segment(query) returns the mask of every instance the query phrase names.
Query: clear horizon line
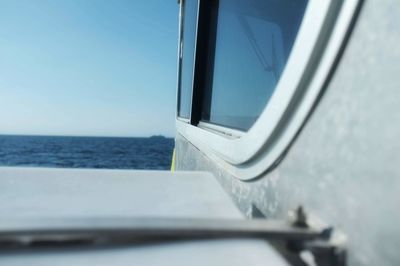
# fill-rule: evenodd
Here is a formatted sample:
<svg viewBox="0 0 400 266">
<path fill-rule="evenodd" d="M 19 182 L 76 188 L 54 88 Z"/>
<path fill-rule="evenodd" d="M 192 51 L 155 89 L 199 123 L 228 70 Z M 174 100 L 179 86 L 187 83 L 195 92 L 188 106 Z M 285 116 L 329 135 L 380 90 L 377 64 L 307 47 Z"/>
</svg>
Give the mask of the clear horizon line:
<svg viewBox="0 0 400 266">
<path fill-rule="evenodd" d="M 155 134 L 144 136 L 135 136 L 107 135 L 73 135 L 53 134 L 54 135 L 48 134 L 22 134 L 14 133 L 10 134 L 6 133 L 0 133 L 0 136 L 18 136 L 37 137 L 73 137 L 100 138 L 148 138 L 156 136 L 159 136 L 167 138 L 175 138 L 175 136 L 170 136 L 162 134 Z"/>
</svg>

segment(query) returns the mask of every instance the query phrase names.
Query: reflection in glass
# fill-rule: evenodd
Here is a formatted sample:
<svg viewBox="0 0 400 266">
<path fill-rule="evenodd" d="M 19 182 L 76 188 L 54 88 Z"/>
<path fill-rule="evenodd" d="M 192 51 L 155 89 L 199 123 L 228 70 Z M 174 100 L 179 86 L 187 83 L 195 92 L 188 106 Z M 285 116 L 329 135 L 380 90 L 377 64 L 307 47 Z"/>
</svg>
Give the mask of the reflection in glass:
<svg viewBox="0 0 400 266">
<path fill-rule="evenodd" d="M 196 30 L 197 24 L 198 0 L 183 0 L 183 33 L 182 37 L 183 41 L 182 46 L 182 52 L 180 80 L 179 88 L 178 107 L 178 116 L 180 117 L 189 118 L 190 115 L 193 81 L 194 55 L 195 51 Z"/>
<path fill-rule="evenodd" d="M 306 7 L 306 0 L 283 0 L 279 1 L 271 0 L 219 0 L 216 30 L 215 36 L 210 36 L 211 39 L 215 39 L 215 48 L 208 56 L 214 56 L 213 64 L 208 64 L 207 75 L 207 81 L 203 106 L 202 120 L 208 122 L 242 130 L 246 130 L 250 128 L 259 116 L 273 93 L 290 53 Z"/>
</svg>

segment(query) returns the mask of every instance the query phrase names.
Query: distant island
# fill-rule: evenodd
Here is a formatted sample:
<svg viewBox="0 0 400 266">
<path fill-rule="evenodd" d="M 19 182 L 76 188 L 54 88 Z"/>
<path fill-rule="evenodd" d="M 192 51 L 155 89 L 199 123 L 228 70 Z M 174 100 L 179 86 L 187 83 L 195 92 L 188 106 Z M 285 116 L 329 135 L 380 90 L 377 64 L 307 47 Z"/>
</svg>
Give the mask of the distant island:
<svg viewBox="0 0 400 266">
<path fill-rule="evenodd" d="M 162 135 L 152 135 L 154 136 L 150 136 L 149 138 L 154 139 L 166 139 L 168 138 Z"/>
</svg>

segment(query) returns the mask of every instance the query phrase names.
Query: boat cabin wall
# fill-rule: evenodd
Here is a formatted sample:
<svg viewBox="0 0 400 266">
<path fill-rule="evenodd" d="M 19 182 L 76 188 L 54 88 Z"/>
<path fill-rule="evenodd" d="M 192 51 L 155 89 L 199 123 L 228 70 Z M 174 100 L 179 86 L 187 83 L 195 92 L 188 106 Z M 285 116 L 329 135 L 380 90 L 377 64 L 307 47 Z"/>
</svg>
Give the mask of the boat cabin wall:
<svg viewBox="0 0 400 266">
<path fill-rule="evenodd" d="M 323 94 L 308 120 L 279 164 L 273 169 L 255 180 L 243 181 L 228 173 L 224 167 L 212 160 L 183 136 L 178 133 L 176 140 L 176 170 L 204 170 L 212 172 L 242 211 L 247 217 L 252 217 L 252 205 L 260 210 L 266 217 L 283 218 L 287 216 L 288 211 L 302 205 L 309 212 L 345 232 L 349 239 L 349 265 L 400 265 L 399 249 L 400 245 L 400 173 L 399 169 L 400 163 L 400 103 L 400 48 L 400 6 L 398 0 L 364 1 L 352 32 L 334 73 Z"/>
</svg>

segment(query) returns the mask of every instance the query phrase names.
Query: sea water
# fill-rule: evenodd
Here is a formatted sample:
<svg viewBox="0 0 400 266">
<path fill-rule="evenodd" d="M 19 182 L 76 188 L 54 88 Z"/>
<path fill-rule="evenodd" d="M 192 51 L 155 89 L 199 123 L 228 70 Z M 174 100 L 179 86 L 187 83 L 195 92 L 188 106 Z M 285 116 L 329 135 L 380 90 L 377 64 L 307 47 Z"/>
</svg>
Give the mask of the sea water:
<svg viewBox="0 0 400 266">
<path fill-rule="evenodd" d="M 73 168 L 94 168 L 117 169 L 155 169 L 164 170 L 170 167 L 174 143 L 172 138 L 157 137 L 143 138 L 98 137 L 70 137 L 48 136 L 18 136 L 0 135 L 0 166 L 48 167 Z"/>
</svg>

